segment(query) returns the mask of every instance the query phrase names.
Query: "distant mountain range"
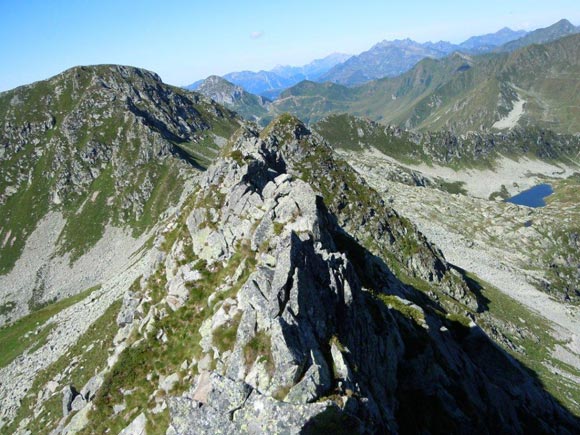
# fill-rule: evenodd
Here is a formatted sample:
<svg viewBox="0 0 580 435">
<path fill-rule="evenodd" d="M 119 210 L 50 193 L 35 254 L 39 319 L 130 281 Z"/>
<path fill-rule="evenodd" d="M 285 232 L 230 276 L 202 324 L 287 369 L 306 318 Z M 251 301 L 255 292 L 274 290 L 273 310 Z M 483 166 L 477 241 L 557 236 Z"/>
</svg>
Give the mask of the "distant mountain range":
<svg viewBox="0 0 580 435">
<path fill-rule="evenodd" d="M 535 30 L 529 33 L 523 37 L 504 44 L 504 45 L 498 48 L 497 51 L 512 51 L 533 44 L 539 44 L 553 41 L 562 37 L 580 32 L 580 26 L 575 26 L 566 19 L 563 19 L 548 27 Z"/>
<path fill-rule="evenodd" d="M 490 52 L 508 52 L 532 44 L 549 42 L 571 34 L 580 32 L 580 28 L 563 19 L 548 27 L 528 32 L 521 30 L 513 30 L 505 27 L 493 33 L 471 37 L 458 45 L 445 41 L 420 43 L 409 39 L 379 42 L 366 51 L 354 56 L 337 53 L 333 54 L 300 67 L 286 66 L 279 66 L 269 71 L 246 71 L 227 73 L 223 78 L 249 92 L 272 100 L 278 98 L 282 92 L 304 80 L 315 82 L 330 82 L 348 86 L 357 86 L 373 80 L 388 77 L 395 77 L 408 71 L 424 58 L 438 59 L 446 57 L 455 52 L 474 55 Z M 203 81 L 203 79 L 185 87 L 190 90 L 197 90 Z"/>
<path fill-rule="evenodd" d="M 230 72 L 222 77 L 233 84 L 240 86 L 248 92 L 271 99 L 277 98 L 282 91 L 304 80 L 319 82 L 329 81 L 347 85 L 355 85 L 379 78 L 396 76 L 407 71 L 425 57 L 440 58 L 459 50 L 475 53 L 490 51 L 505 43 L 525 36 L 528 33 L 522 30 L 514 31 L 508 28 L 504 28 L 495 33 L 471 37 L 459 46 L 445 41 L 420 43 L 409 39 L 380 42 L 367 51 L 355 56 L 339 53 L 332 54 L 324 58 L 315 60 L 304 66 L 278 66 L 270 70 Z M 197 90 L 204 80 L 200 80 L 186 86 L 186 90 Z"/>
<path fill-rule="evenodd" d="M 580 75 L 579 58 L 580 36 L 574 35 L 560 38 L 578 30 L 565 19 L 551 26 L 532 32 L 519 39 L 497 47 L 484 55 L 469 55 L 456 51 L 436 59 L 429 57 L 423 59 L 399 76 L 369 81 L 356 87 L 351 87 L 329 82 L 303 81 L 283 91 L 275 101 L 270 102 L 256 96 L 246 95 L 241 87 L 214 77 L 210 78 L 197 90 L 249 119 L 264 124 L 280 113 L 289 112 L 311 123 L 333 113 L 349 113 L 386 124 L 398 125 L 407 129 L 432 130 L 449 129 L 458 134 L 469 131 L 510 129 L 516 126 L 538 126 L 551 129 L 557 132 L 574 134 L 580 130 L 580 117 L 577 112 L 577 93 L 570 91 L 578 88 Z M 410 40 L 378 43 L 376 49 L 395 51 L 404 46 L 407 53 L 427 52 L 442 53 L 451 50 L 450 44 L 444 42 L 420 44 Z M 474 51 L 479 47 L 490 47 L 514 36 L 515 32 L 503 29 L 495 33 L 467 39 L 462 45 Z M 369 55 L 369 51 L 333 68 L 325 76 L 351 65 Z M 538 45 L 533 42 L 554 39 L 558 41 Z M 525 46 L 514 51 L 514 42 Z"/>
<path fill-rule="evenodd" d="M 580 114 L 578 110 L 578 94 L 575 90 L 580 89 L 580 33 L 545 44 L 528 46 L 509 53 L 500 53 L 472 56 L 456 53 L 442 59 L 424 59 L 409 71 L 397 77 L 376 80 L 354 88 L 331 83 L 303 82 L 285 91 L 272 105 L 271 110 L 293 113 L 310 122 L 315 122 L 330 113 L 348 113 L 369 118 L 384 124 L 399 125 L 407 129 L 432 130 L 447 129 L 458 133 L 491 129 L 507 129 L 515 126 L 535 125 L 561 132 L 574 134 L 580 131 Z"/>
<path fill-rule="evenodd" d="M 523 37 L 527 32 L 521 30 L 515 31 L 508 28 L 504 28 L 495 33 L 472 37 L 458 45 L 446 41 L 419 43 L 410 39 L 390 41 L 383 41 L 375 45 L 370 49 L 337 65 L 321 77 L 320 81 L 327 81 L 348 86 L 358 85 L 376 79 L 387 77 L 394 77 L 407 71 L 424 58 L 442 58 L 456 51 L 474 54 L 490 51 L 502 44 Z"/>
<path fill-rule="evenodd" d="M 315 60 L 306 65 L 298 67 L 294 66 L 278 66 L 268 71 L 262 70 L 257 72 L 249 71 L 234 72 L 224 75 L 223 78 L 232 83 L 242 87 L 248 92 L 268 98 L 272 99 L 277 97 L 283 90 L 304 80 L 317 80 L 334 66 L 350 58 L 350 54 L 334 53 L 324 58 Z M 186 89 L 193 90 L 197 90 L 205 80 L 201 80 L 186 86 Z"/>
<path fill-rule="evenodd" d="M 482 52 L 488 50 L 492 47 L 497 47 L 505 44 L 511 41 L 524 37 L 528 32 L 522 30 L 514 31 L 509 28 L 505 27 L 496 32 L 484 35 L 471 37 L 459 45 L 460 47 L 465 50 L 472 52 Z"/>
</svg>

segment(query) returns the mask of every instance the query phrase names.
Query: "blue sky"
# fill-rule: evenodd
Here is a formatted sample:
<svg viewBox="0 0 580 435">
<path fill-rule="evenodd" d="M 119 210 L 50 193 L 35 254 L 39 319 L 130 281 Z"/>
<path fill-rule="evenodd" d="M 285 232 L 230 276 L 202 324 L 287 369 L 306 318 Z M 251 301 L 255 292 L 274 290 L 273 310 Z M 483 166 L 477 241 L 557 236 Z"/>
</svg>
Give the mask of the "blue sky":
<svg viewBox="0 0 580 435">
<path fill-rule="evenodd" d="M 49 77 L 75 65 L 114 63 L 143 67 L 158 72 L 166 82 L 177 85 L 187 84 L 211 74 L 224 74 L 231 71 L 269 69 L 278 64 L 300 65 L 334 52 L 360 53 L 381 40 L 409 37 L 421 42 L 440 39 L 460 42 L 473 35 L 493 32 L 504 26 L 528 30 L 549 25 L 564 17 L 576 25 L 580 24 L 580 9 L 576 0 L 458 1 L 406 0 L 390 1 L 348 1 L 334 0 L 255 1 L 115 0 L 86 1 L 40 0 L 0 0 L 0 91 Z"/>
</svg>

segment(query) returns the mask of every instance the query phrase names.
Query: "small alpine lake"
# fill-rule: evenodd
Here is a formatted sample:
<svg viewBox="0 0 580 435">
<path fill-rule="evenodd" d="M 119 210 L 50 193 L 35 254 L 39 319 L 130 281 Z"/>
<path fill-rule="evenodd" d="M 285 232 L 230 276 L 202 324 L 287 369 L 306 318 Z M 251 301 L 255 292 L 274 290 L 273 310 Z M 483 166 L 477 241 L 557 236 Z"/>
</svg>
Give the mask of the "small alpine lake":
<svg viewBox="0 0 580 435">
<path fill-rule="evenodd" d="M 543 198 L 545 198 L 553 193 L 553 189 L 551 185 L 543 183 L 535 186 L 520 193 L 506 200 L 506 201 L 514 204 L 521 205 L 534 208 L 540 207 L 544 207 L 546 204 Z"/>
</svg>

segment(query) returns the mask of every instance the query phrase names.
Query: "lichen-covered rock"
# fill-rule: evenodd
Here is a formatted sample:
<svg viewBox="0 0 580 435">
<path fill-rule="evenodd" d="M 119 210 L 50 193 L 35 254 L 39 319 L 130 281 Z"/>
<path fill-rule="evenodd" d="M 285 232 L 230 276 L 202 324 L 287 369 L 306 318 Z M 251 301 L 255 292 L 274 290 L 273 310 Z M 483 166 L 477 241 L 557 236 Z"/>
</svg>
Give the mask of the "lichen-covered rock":
<svg viewBox="0 0 580 435">
<path fill-rule="evenodd" d="M 261 393 L 240 381 L 234 381 L 216 374 L 202 378 L 205 384 L 195 387 L 183 397 L 169 399 L 169 405 L 172 421 L 167 433 L 172 435 L 225 434 L 241 433 L 252 434 L 290 434 L 309 433 L 309 428 L 318 425 L 322 428 L 324 423 L 316 421 L 317 416 L 322 420 L 325 413 L 340 413 L 337 405 L 329 401 L 313 404 L 295 404 L 278 401 Z"/>
<path fill-rule="evenodd" d="M 91 401 L 95 397 L 96 393 L 103 383 L 104 379 L 102 374 L 97 374 L 90 379 L 81 390 L 80 395 L 87 401 Z"/>
<path fill-rule="evenodd" d="M 199 372 L 190 391 L 168 400 L 171 434 L 218 433 L 398 433 L 428 432 L 440 427 L 450 433 L 495 432 L 507 427 L 516 434 L 531 430 L 571 432 L 577 424 L 515 361 L 501 351 L 476 327 L 460 332 L 420 293 L 399 281 L 385 262 L 356 240 L 380 227 L 380 234 L 371 237 L 393 252 L 405 245 L 409 251 L 396 256 L 416 277 L 445 288 L 449 295 L 476 309 L 477 304 L 466 283 L 412 225 L 386 208 L 367 209 L 368 204 L 361 204 L 364 220 L 350 221 L 359 214 L 326 208 L 323 198 L 303 178 L 303 162 L 311 151 L 298 141 L 310 139 L 309 147 L 325 147 L 311 138 L 303 126 L 292 124 L 285 130 L 263 138 L 249 132 L 241 133 L 229 152 L 242 154 L 235 158 L 227 156 L 210 168 L 200 184 L 204 193 L 187 222 L 192 241 L 200 231 L 227 242 L 211 254 L 202 248 L 195 252 L 208 254 L 207 265 L 224 263 L 239 252 L 235 247 L 246 242 L 257 263 L 234 297 L 217 304 L 199 329 L 204 356 L 197 365 Z M 230 345 L 216 343 L 216 334 L 235 324 Z M 338 192 L 361 189 L 358 178 L 353 177 Z M 217 301 L 217 295 L 228 287 L 229 278 L 209 299 Z M 249 223 L 238 231 L 231 227 L 241 221 Z M 317 165 L 331 167 L 337 162 L 325 161 Z M 321 182 L 313 184 L 325 191 L 329 187 Z"/>
<path fill-rule="evenodd" d="M 145 415 L 141 412 L 131 423 L 131 424 L 121 431 L 118 435 L 146 435 L 146 423 L 147 421 Z"/>
<path fill-rule="evenodd" d="M 65 417 L 69 414 L 72 408 L 72 404 L 74 400 L 78 393 L 74 387 L 69 385 L 64 388 L 62 392 L 63 395 L 62 400 L 62 412 Z"/>
</svg>

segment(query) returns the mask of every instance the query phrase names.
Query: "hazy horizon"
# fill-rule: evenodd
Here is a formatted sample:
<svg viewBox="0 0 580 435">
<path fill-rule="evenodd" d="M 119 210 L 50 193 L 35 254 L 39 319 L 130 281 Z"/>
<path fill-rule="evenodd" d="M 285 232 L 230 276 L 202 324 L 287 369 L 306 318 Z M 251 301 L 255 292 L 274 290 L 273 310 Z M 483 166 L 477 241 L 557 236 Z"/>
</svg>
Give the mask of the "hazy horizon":
<svg viewBox="0 0 580 435">
<path fill-rule="evenodd" d="M 377 0 L 360 2 L 324 1 L 311 4 L 303 0 L 275 5 L 261 0 L 241 3 L 228 0 L 215 4 L 179 0 L 164 4 L 150 0 L 136 4 L 109 0 L 82 5 L 65 1 L 43 2 L 36 0 L 27 2 L 5 2 L 0 5 L 0 39 L 4 41 L 2 67 L 0 71 L 0 91 L 48 78 L 73 66 L 100 64 L 125 64 L 156 71 L 165 82 L 176 85 L 186 85 L 214 74 L 221 75 L 231 72 L 269 70 L 278 65 L 300 66 L 333 53 L 359 54 L 380 41 L 409 38 L 419 42 L 443 40 L 458 44 L 472 36 L 493 33 L 506 26 L 514 30 L 532 30 L 550 25 L 565 17 L 575 25 L 580 21 L 580 12 L 573 1 L 557 0 L 550 3 L 518 0 L 510 2 L 490 1 L 465 4 L 451 1 L 433 2 L 414 0 L 393 6 Z"/>
</svg>

